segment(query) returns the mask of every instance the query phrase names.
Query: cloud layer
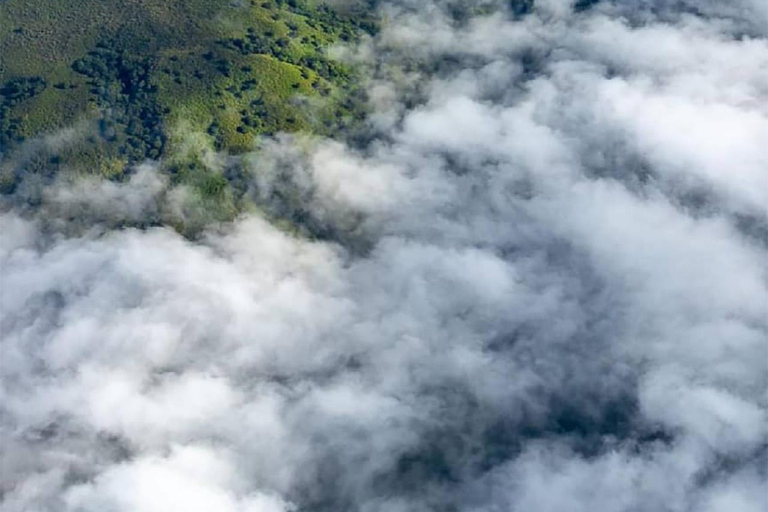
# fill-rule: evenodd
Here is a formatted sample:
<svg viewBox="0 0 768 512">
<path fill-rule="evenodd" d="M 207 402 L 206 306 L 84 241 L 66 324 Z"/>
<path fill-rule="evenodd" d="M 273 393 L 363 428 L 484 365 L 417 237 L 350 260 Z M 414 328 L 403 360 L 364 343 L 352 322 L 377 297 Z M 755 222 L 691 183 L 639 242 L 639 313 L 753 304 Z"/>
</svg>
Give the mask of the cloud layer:
<svg viewBox="0 0 768 512">
<path fill-rule="evenodd" d="M 495 2 L 383 2 L 378 7 L 388 21 L 377 38 L 338 52 L 368 69 L 373 112 L 365 133 L 354 144 L 283 137 L 264 143 L 246 162 L 251 175 L 248 193 L 265 215 L 249 215 L 192 243 L 166 228 L 106 230 L 99 227 L 156 216 L 166 182 L 147 166 L 128 183 L 58 185 L 45 192 L 46 216 L 33 217 L 8 207 L 1 224 L 2 388 L 0 426 L 3 508 L 10 511 L 144 512 L 421 511 L 766 511 L 768 348 L 767 337 L 768 53 L 762 2 L 577 2 L 540 0 L 526 11 Z M 84 215 L 95 228 L 74 234 L 60 225 Z M 281 218 L 304 226 L 297 234 L 279 228 Z"/>
</svg>

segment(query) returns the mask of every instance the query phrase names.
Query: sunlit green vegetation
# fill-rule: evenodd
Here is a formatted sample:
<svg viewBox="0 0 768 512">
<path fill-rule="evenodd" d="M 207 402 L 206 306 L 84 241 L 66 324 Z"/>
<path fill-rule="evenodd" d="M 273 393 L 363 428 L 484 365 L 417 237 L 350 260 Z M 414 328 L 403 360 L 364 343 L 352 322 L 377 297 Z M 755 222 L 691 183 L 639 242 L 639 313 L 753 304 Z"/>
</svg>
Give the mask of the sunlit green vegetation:
<svg viewBox="0 0 768 512">
<path fill-rule="evenodd" d="M 334 43 L 354 39 L 364 30 L 373 30 L 374 25 L 367 16 L 341 14 L 310 0 L 264 0 L 242 1 L 220 0 L 49 0 L 42 2 L 3 0 L 0 5 L 0 153 L 7 159 L 24 141 L 76 125 L 94 131 L 79 139 L 80 150 L 68 151 L 64 162 L 80 167 L 88 165 L 114 176 L 115 162 L 132 162 L 163 157 L 173 150 L 173 135 L 180 127 L 208 134 L 217 149 L 236 153 L 250 149 L 255 135 L 304 130 L 322 132 L 340 125 L 337 120 L 354 117 L 348 101 L 342 106 L 343 91 L 354 89 L 353 71 L 327 58 L 325 48 Z"/>
<path fill-rule="evenodd" d="M 20 193 L 32 207 L 39 198 L 29 184 L 50 183 L 59 178 L 93 177 L 120 181 L 128 179 L 136 165 L 147 159 L 156 160 L 171 185 L 168 195 L 177 211 L 163 219 L 187 236 L 193 236 L 209 224 L 230 220 L 243 211 L 255 207 L 244 198 L 248 178 L 242 166 L 211 164 L 209 156 L 251 152 L 256 138 L 283 132 L 303 132 L 342 137 L 365 115 L 365 99 L 356 69 L 328 58 L 327 49 L 333 44 L 351 42 L 376 26 L 366 12 L 335 12 L 325 4 L 311 0 L 0 0 L 0 194 Z"/>
</svg>

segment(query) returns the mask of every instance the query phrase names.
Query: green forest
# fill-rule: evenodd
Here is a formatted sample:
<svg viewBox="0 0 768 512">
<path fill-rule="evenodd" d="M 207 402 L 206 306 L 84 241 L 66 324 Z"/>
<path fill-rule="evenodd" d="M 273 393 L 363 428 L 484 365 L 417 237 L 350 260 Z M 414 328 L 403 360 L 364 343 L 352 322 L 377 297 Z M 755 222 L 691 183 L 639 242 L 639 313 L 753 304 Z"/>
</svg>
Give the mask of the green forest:
<svg viewBox="0 0 768 512">
<path fill-rule="evenodd" d="M 355 42 L 362 34 L 376 32 L 376 21 L 362 10 L 341 12 L 310 0 L 177 0 L 57 0 L 53 1 L 1 0 L 0 5 L 0 191 L 10 193 L 29 172 L 50 180 L 63 173 L 96 174 L 112 180 L 123 180 L 133 165 L 148 159 L 160 160 L 174 180 L 201 186 L 200 193 L 220 196 L 229 185 L 219 176 L 200 176 L 208 172 L 192 158 L 178 159 L 179 148 L 191 133 L 202 134 L 212 148 L 234 155 L 252 150 L 254 138 L 282 132 L 305 132 L 323 135 L 341 133 L 364 116 L 365 100 L 355 69 L 329 58 L 328 49 L 335 44 Z"/>
</svg>

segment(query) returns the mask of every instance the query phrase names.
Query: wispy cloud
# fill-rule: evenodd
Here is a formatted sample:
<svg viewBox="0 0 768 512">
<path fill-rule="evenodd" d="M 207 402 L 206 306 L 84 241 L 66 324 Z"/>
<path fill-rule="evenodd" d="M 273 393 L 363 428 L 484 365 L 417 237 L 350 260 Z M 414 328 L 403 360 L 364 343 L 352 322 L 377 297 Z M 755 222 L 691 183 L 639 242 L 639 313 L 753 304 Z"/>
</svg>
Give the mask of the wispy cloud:
<svg viewBox="0 0 768 512">
<path fill-rule="evenodd" d="M 191 243 L 167 228 L 80 231 L 65 237 L 48 218 L 23 216 L 12 208 L 2 216 L 1 270 L 2 356 L 2 498 L 7 511 L 388 511 L 764 511 L 766 503 L 766 389 L 768 382 L 766 239 L 768 52 L 761 2 L 603 2 L 587 8 L 584 2 L 541 0 L 523 17 L 499 2 L 384 2 L 378 7 L 388 19 L 381 34 L 344 53 L 367 67 L 375 107 L 363 144 L 281 137 L 264 143 L 247 164 L 251 177 L 248 193 L 272 222 L 250 214 Z M 58 184 L 45 190 L 48 215 L 63 220 L 84 214 L 94 225 L 151 216 L 163 207 L 165 181 L 148 166 L 128 184 Z M 286 218 L 306 225 L 311 238 L 275 227 Z"/>
</svg>

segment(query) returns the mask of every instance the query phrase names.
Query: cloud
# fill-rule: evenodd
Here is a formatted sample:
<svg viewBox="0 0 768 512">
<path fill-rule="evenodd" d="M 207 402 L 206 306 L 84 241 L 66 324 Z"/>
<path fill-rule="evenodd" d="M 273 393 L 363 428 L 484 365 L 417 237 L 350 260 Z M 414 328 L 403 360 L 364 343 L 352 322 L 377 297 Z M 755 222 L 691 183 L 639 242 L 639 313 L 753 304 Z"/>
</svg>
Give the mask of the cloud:
<svg viewBox="0 0 768 512">
<path fill-rule="evenodd" d="M 175 447 L 167 458 L 148 457 L 109 470 L 98 477 L 94 483 L 75 486 L 69 490 L 64 498 L 65 507 L 78 510 L 101 510 L 105 509 L 161 511 L 172 510 L 208 511 L 215 510 L 226 512 L 282 512 L 292 509 L 278 498 L 267 495 L 256 495 L 237 497 L 221 491 L 220 486 L 232 478 L 232 467 L 226 460 L 222 460 L 220 454 L 204 447 Z"/>
<path fill-rule="evenodd" d="M 347 52 L 366 66 L 376 106 L 364 144 L 283 136 L 262 143 L 242 164 L 251 176 L 246 194 L 261 209 L 190 242 L 164 226 L 110 230 L 124 220 L 158 219 L 166 198 L 163 178 L 147 167 L 126 183 L 57 184 L 42 189 L 48 205 L 36 215 L 10 203 L 0 225 L 0 328 L 2 332 L 2 497 L 5 509 L 93 511 L 209 510 L 259 512 L 306 510 L 619 511 L 766 510 L 766 388 L 768 384 L 765 153 L 768 47 L 751 15 L 757 4 L 703 5 L 698 12 L 661 3 L 601 3 L 575 12 L 572 2 L 539 2 L 523 17 L 494 2 L 478 2 L 462 12 L 455 2 L 396 2 L 378 7 L 389 20 L 380 35 Z M 94 229 L 67 230 L 73 218 Z"/>
</svg>

